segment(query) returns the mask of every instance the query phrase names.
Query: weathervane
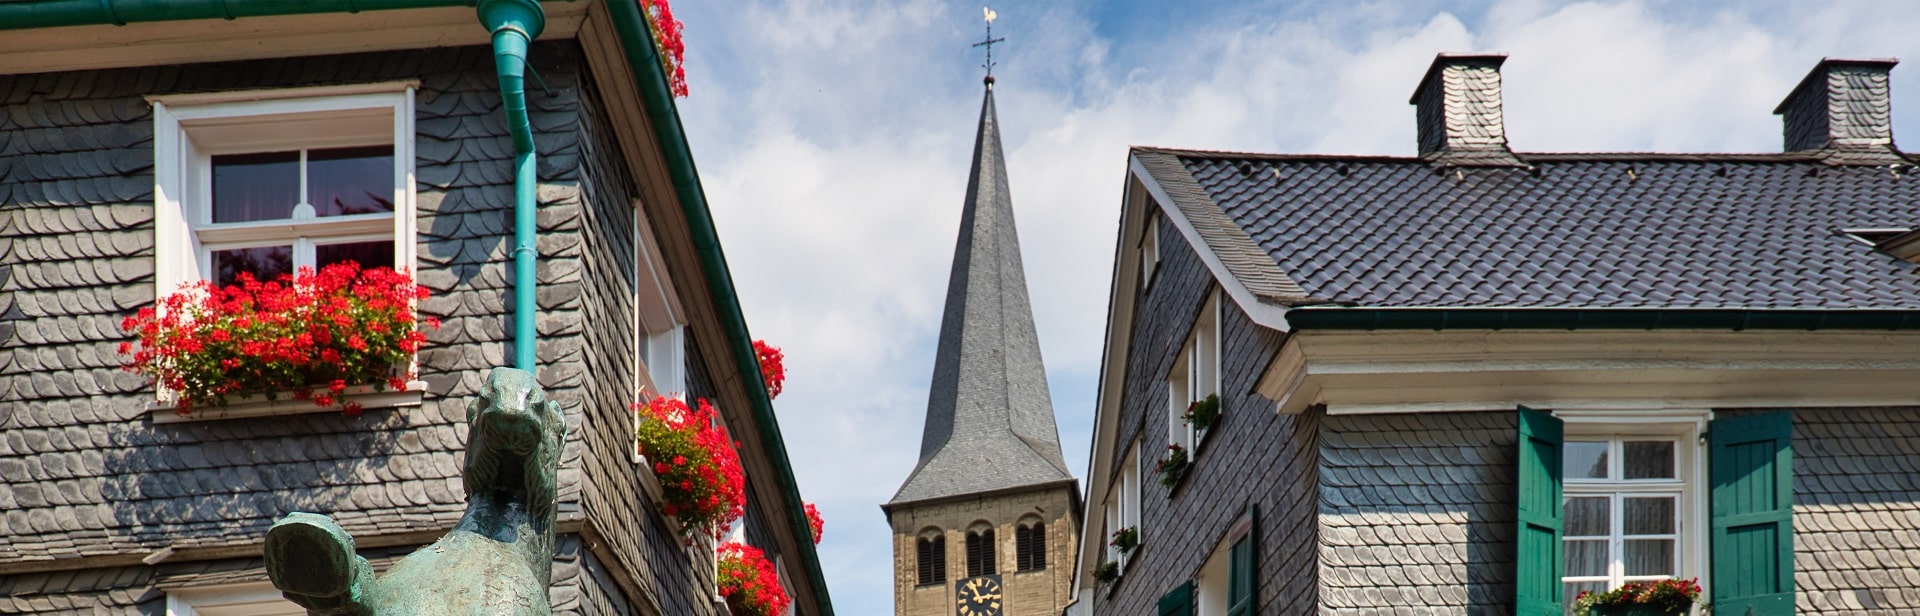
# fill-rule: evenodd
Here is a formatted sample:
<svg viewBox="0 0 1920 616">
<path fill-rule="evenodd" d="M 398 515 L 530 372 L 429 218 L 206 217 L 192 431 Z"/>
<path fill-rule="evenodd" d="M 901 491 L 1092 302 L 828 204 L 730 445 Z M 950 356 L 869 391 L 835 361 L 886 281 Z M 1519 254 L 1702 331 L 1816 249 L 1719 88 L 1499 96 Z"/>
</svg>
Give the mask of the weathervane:
<svg viewBox="0 0 1920 616">
<path fill-rule="evenodd" d="M 973 45 L 973 47 L 984 47 L 986 51 L 986 63 L 982 65 L 986 70 L 985 83 L 990 86 L 994 81 L 992 74 L 994 64 L 991 51 L 994 44 L 1005 42 L 1003 38 L 994 38 L 991 33 L 991 24 L 997 17 L 997 13 L 990 8 L 983 6 L 983 13 L 986 24 L 986 39 Z"/>
</svg>

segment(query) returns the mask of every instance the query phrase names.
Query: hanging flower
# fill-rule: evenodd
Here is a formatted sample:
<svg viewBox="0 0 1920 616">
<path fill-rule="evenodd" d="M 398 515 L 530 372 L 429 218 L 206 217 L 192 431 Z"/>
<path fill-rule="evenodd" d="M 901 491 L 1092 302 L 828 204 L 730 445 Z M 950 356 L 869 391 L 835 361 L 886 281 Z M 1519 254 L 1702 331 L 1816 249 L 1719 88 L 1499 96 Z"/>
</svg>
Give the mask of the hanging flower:
<svg viewBox="0 0 1920 616">
<path fill-rule="evenodd" d="M 343 399 L 347 386 L 361 384 L 402 390 L 413 375 L 402 374 L 427 337 L 417 329 L 412 302 L 428 297 L 426 288 L 415 284 L 410 275 L 385 268 L 360 270 L 357 263 L 343 262 L 318 270 L 303 267 L 295 274 L 264 283 L 243 272 L 237 284 L 219 288 L 206 281 L 194 282 L 159 300 L 158 308 L 143 308 L 120 324 L 136 340 L 119 345 L 125 368 L 176 394 L 176 412 L 187 416 L 194 407 L 225 405 L 229 396 L 286 392 L 325 408 L 341 401 L 343 410 L 356 415 L 361 408 Z M 438 320 L 427 318 L 424 325 L 437 329 Z"/>
<path fill-rule="evenodd" d="M 778 397 L 782 391 L 785 378 L 784 361 L 784 353 L 780 348 L 769 345 L 763 340 L 754 340 L 753 345 L 765 385 L 770 399 Z"/>
<path fill-rule="evenodd" d="M 1156 469 L 1160 475 L 1159 481 L 1162 485 L 1171 487 L 1179 483 L 1189 469 L 1189 457 L 1185 448 L 1177 444 L 1172 444 L 1167 447 L 1168 455 L 1157 463 Z"/>
<path fill-rule="evenodd" d="M 729 542 L 718 547 L 719 559 L 717 571 L 718 592 L 725 598 L 730 612 L 736 616 L 772 616 L 783 613 L 790 601 L 773 565 L 759 549 L 737 542 Z"/>
<path fill-rule="evenodd" d="M 824 522 L 815 504 L 807 501 L 804 505 L 805 513 L 812 538 L 814 544 L 818 545 L 822 539 L 824 526 Z"/>
<path fill-rule="evenodd" d="M 633 407 L 643 415 L 636 431 L 641 451 L 649 460 L 662 489 L 664 512 L 679 519 L 686 533 L 702 528 L 719 538 L 743 514 L 746 497 L 744 474 L 738 454 L 725 428 L 720 426 L 716 412 L 705 399 L 697 400 L 697 408 L 689 408 L 685 402 L 673 398 L 655 397 L 650 402 Z"/>
<path fill-rule="evenodd" d="M 674 18 L 668 0 L 639 0 L 642 13 L 646 18 L 664 74 L 667 76 L 672 94 L 676 97 L 686 97 L 688 93 L 684 69 L 684 56 L 685 50 L 682 34 L 684 24 Z"/>
</svg>

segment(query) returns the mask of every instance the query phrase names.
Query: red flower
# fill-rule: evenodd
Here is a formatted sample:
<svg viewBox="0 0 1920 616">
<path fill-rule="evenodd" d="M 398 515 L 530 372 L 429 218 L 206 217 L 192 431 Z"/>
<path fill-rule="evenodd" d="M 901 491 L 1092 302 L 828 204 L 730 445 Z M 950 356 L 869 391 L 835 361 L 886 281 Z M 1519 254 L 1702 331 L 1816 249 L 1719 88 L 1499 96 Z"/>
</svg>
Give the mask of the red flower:
<svg viewBox="0 0 1920 616">
<path fill-rule="evenodd" d="M 673 95 L 685 98 L 688 94 L 683 63 L 685 49 L 682 37 L 683 24 L 674 18 L 667 0 L 638 0 L 654 40 L 655 49 Z"/>
<path fill-rule="evenodd" d="M 819 544 L 823 536 L 824 522 L 819 512 L 814 503 L 810 502 L 805 502 L 804 507 L 805 513 L 814 544 Z"/>
<path fill-rule="evenodd" d="M 719 559 L 717 570 L 718 590 L 727 601 L 729 610 L 737 616 L 771 616 L 783 613 L 791 602 L 780 582 L 778 572 L 760 549 L 736 542 L 729 542 L 717 548 Z"/>
<path fill-rule="evenodd" d="M 409 364 L 423 334 L 416 332 L 411 303 L 425 291 L 406 274 L 383 268 L 361 271 L 356 264 L 342 262 L 316 271 L 306 268 L 275 281 L 260 282 L 243 273 L 236 284 L 218 288 L 206 282 L 193 283 L 124 319 L 120 325 L 137 339 L 121 346 L 126 368 L 176 393 L 180 409 L 225 404 L 227 395 L 289 391 L 325 407 L 339 401 L 346 384 L 388 382 L 402 388 L 405 381 L 394 378 L 394 371 Z M 314 384 L 325 384 L 333 395 L 311 396 L 301 391 Z"/>
<path fill-rule="evenodd" d="M 677 466 L 683 466 L 687 464 L 687 458 L 684 456 L 680 456 L 676 455 L 673 460 L 673 464 Z"/>
<path fill-rule="evenodd" d="M 770 399 L 775 398 L 781 393 L 786 375 L 783 362 L 784 354 L 780 348 L 771 346 L 763 340 L 755 340 L 753 344 L 764 382 Z"/>
<path fill-rule="evenodd" d="M 634 405 L 640 415 L 637 435 L 642 453 L 655 462 L 654 470 L 662 489 L 662 511 L 679 519 L 688 534 L 700 529 L 715 534 L 742 515 L 745 503 L 744 473 L 737 452 L 727 446 L 730 438 L 717 420 L 717 412 L 704 398 L 691 408 L 684 401 L 656 396 L 646 404 Z"/>
</svg>

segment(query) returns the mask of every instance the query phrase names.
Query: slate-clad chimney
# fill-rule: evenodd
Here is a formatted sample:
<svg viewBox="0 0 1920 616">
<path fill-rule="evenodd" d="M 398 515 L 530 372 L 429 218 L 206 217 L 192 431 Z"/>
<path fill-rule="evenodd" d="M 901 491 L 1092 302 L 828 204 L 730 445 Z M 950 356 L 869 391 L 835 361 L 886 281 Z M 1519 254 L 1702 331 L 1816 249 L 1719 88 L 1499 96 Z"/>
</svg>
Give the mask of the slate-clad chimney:
<svg viewBox="0 0 1920 616">
<path fill-rule="evenodd" d="M 1837 163 L 1855 162 L 1876 163 L 1901 160 L 1892 142 L 1889 74 L 1897 59 L 1852 59 L 1826 58 L 1821 61 L 1773 111 L 1783 119 L 1784 149 L 1789 152 L 1807 152 L 1827 155 L 1829 161 Z"/>
<path fill-rule="evenodd" d="M 1509 150 L 1503 120 L 1500 67 L 1507 57 L 1504 53 L 1442 54 L 1437 55 L 1409 102 L 1416 106 L 1419 155 L 1440 164 L 1455 165 L 1504 166 L 1523 164 Z"/>
</svg>

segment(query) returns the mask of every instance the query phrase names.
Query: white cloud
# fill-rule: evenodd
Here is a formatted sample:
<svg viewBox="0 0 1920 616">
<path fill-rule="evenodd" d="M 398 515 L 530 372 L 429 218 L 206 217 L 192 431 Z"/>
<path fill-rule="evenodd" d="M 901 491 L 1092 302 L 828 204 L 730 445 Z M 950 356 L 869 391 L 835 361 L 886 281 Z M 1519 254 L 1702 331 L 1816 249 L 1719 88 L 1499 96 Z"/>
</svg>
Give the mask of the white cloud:
<svg viewBox="0 0 1920 616">
<path fill-rule="evenodd" d="M 1752 7 L 1660 2 L 1560 3 L 1515 0 L 1441 10 L 1413 2 L 1286 4 L 1198 3 L 1167 11 L 1136 3 L 1038 2 L 997 4 L 998 103 L 1028 278 L 1069 464 L 1083 470 L 1128 145 L 1290 152 L 1412 155 L 1415 123 L 1407 99 L 1435 52 L 1499 50 L 1513 54 L 1504 71 L 1509 135 L 1522 151 L 1594 150 L 1767 151 L 1779 148 L 1779 126 L 1770 109 L 1821 55 L 1896 55 L 1914 50 L 1917 13 L 1866 3 L 1778 3 Z M 979 104 L 979 3 L 867 0 L 684 4 L 693 94 L 681 108 L 753 333 L 785 347 L 792 380 L 777 406 L 801 488 L 829 517 L 823 561 L 839 614 L 883 614 L 891 610 L 891 544 L 878 504 L 889 498 L 915 462 L 933 352 Z M 1912 80 L 1895 71 L 1896 110 Z"/>
</svg>

